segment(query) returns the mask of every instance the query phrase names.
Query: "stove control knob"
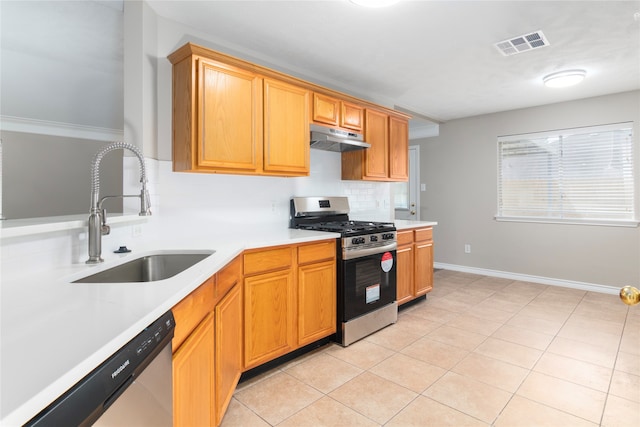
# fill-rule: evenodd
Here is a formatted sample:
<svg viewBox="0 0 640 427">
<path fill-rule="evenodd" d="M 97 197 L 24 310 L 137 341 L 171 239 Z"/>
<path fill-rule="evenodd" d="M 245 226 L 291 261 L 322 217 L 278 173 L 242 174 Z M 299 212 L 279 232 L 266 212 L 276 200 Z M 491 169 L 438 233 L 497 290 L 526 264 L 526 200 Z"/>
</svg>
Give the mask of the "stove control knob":
<svg viewBox="0 0 640 427">
<path fill-rule="evenodd" d="M 357 238 L 352 238 L 352 244 L 364 244 L 365 242 L 365 238 L 361 237 Z"/>
<path fill-rule="evenodd" d="M 382 234 L 382 239 L 385 240 L 390 240 L 394 238 L 394 237 L 393 233 L 386 233 Z"/>
<path fill-rule="evenodd" d="M 378 237 L 377 235 L 374 235 L 370 236 L 370 241 L 372 242 L 376 242 L 378 241 Z"/>
</svg>

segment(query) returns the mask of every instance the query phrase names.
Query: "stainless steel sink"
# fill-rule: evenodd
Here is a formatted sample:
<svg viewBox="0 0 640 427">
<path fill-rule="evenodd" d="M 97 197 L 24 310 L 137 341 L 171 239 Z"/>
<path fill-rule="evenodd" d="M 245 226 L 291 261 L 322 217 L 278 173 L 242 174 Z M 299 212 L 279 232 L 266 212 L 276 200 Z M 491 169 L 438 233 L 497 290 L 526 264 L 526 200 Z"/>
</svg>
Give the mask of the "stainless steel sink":
<svg viewBox="0 0 640 427">
<path fill-rule="evenodd" d="M 115 283 L 138 282 L 150 282 L 162 280 L 170 278 L 186 270 L 214 253 L 216 251 L 203 251 L 201 252 L 183 252 L 154 254 L 140 257 L 133 260 L 74 281 L 73 283 Z"/>
</svg>

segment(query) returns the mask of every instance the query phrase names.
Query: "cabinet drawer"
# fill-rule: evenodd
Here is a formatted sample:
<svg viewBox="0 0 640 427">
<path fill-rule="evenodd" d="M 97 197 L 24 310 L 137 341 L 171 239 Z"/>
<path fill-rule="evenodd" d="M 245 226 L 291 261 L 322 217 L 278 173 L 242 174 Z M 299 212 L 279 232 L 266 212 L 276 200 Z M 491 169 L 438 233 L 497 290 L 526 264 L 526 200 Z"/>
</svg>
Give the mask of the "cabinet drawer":
<svg viewBox="0 0 640 427">
<path fill-rule="evenodd" d="M 237 257 L 218 272 L 216 283 L 216 298 L 219 299 L 225 296 L 232 287 L 241 280 L 242 274 L 242 265 L 241 258 Z"/>
<path fill-rule="evenodd" d="M 257 273 L 282 269 L 291 267 L 292 263 L 292 247 L 284 247 L 282 248 L 245 253 L 244 258 L 244 274 L 249 275 Z"/>
<path fill-rule="evenodd" d="M 213 276 L 172 308 L 176 324 L 172 346 L 174 353 L 208 313 L 214 309 L 215 280 Z"/>
<path fill-rule="evenodd" d="M 413 241 L 413 232 L 414 231 L 411 230 L 407 231 L 400 231 L 396 234 L 398 246 L 412 243 Z"/>
<path fill-rule="evenodd" d="M 432 227 L 428 227 L 423 229 L 415 230 L 415 241 L 418 242 L 416 241 L 432 240 Z"/>
<path fill-rule="evenodd" d="M 298 249 L 298 264 L 304 264 L 333 258 L 336 256 L 335 241 L 334 240 L 316 244 L 300 246 Z"/>
</svg>

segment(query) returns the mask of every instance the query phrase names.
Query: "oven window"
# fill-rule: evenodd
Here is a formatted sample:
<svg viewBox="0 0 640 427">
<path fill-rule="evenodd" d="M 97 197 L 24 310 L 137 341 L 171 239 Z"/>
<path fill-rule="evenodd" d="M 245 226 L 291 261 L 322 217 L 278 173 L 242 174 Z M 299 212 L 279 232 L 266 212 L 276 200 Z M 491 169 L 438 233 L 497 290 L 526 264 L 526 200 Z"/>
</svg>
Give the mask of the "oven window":
<svg viewBox="0 0 640 427">
<path fill-rule="evenodd" d="M 396 274 L 395 263 L 396 255 L 395 251 L 386 252 L 392 256 L 392 267 L 388 268 L 389 262 L 387 254 L 383 260 L 383 254 L 377 254 L 360 258 L 344 261 L 343 270 L 343 277 L 342 302 L 345 321 L 375 310 L 396 300 Z"/>
<path fill-rule="evenodd" d="M 377 261 L 374 259 L 360 262 L 355 264 L 355 278 L 356 296 L 359 297 L 366 294 L 367 290 L 381 285 L 381 278 L 379 264 L 378 266 L 374 265 Z"/>
</svg>

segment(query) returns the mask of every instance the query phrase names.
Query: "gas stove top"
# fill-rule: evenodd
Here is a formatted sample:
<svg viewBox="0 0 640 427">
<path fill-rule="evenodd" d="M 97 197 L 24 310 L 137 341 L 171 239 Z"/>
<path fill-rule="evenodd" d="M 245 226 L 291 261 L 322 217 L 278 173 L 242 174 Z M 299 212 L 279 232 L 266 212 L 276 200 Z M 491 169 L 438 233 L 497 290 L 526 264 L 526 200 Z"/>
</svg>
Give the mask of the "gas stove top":
<svg viewBox="0 0 640 427">
<path fill-rule="evenodd" d="M 342 237 L 347 237 L 395 231 L 395 225 L 390 222 L 379 222 L 350 220 L 348 215 L 349 211 L 348 197 L 296 197 L 291 199 L 291 206 L 290 227 L 294 228 L 318 231 L 336 232 L 341 233 Z"/>
<path fill-rule="evenodd" d="M 345 221 L 335 221 L 301 224 L 297 226 L 297 228 L 317 231 L 324 231 L 341 233 L 343 237 L 355 236 L 390 231 L 395 231 L 394 223 L 382 222 L 357 221 L 349 220 Z"/>
</svg>

